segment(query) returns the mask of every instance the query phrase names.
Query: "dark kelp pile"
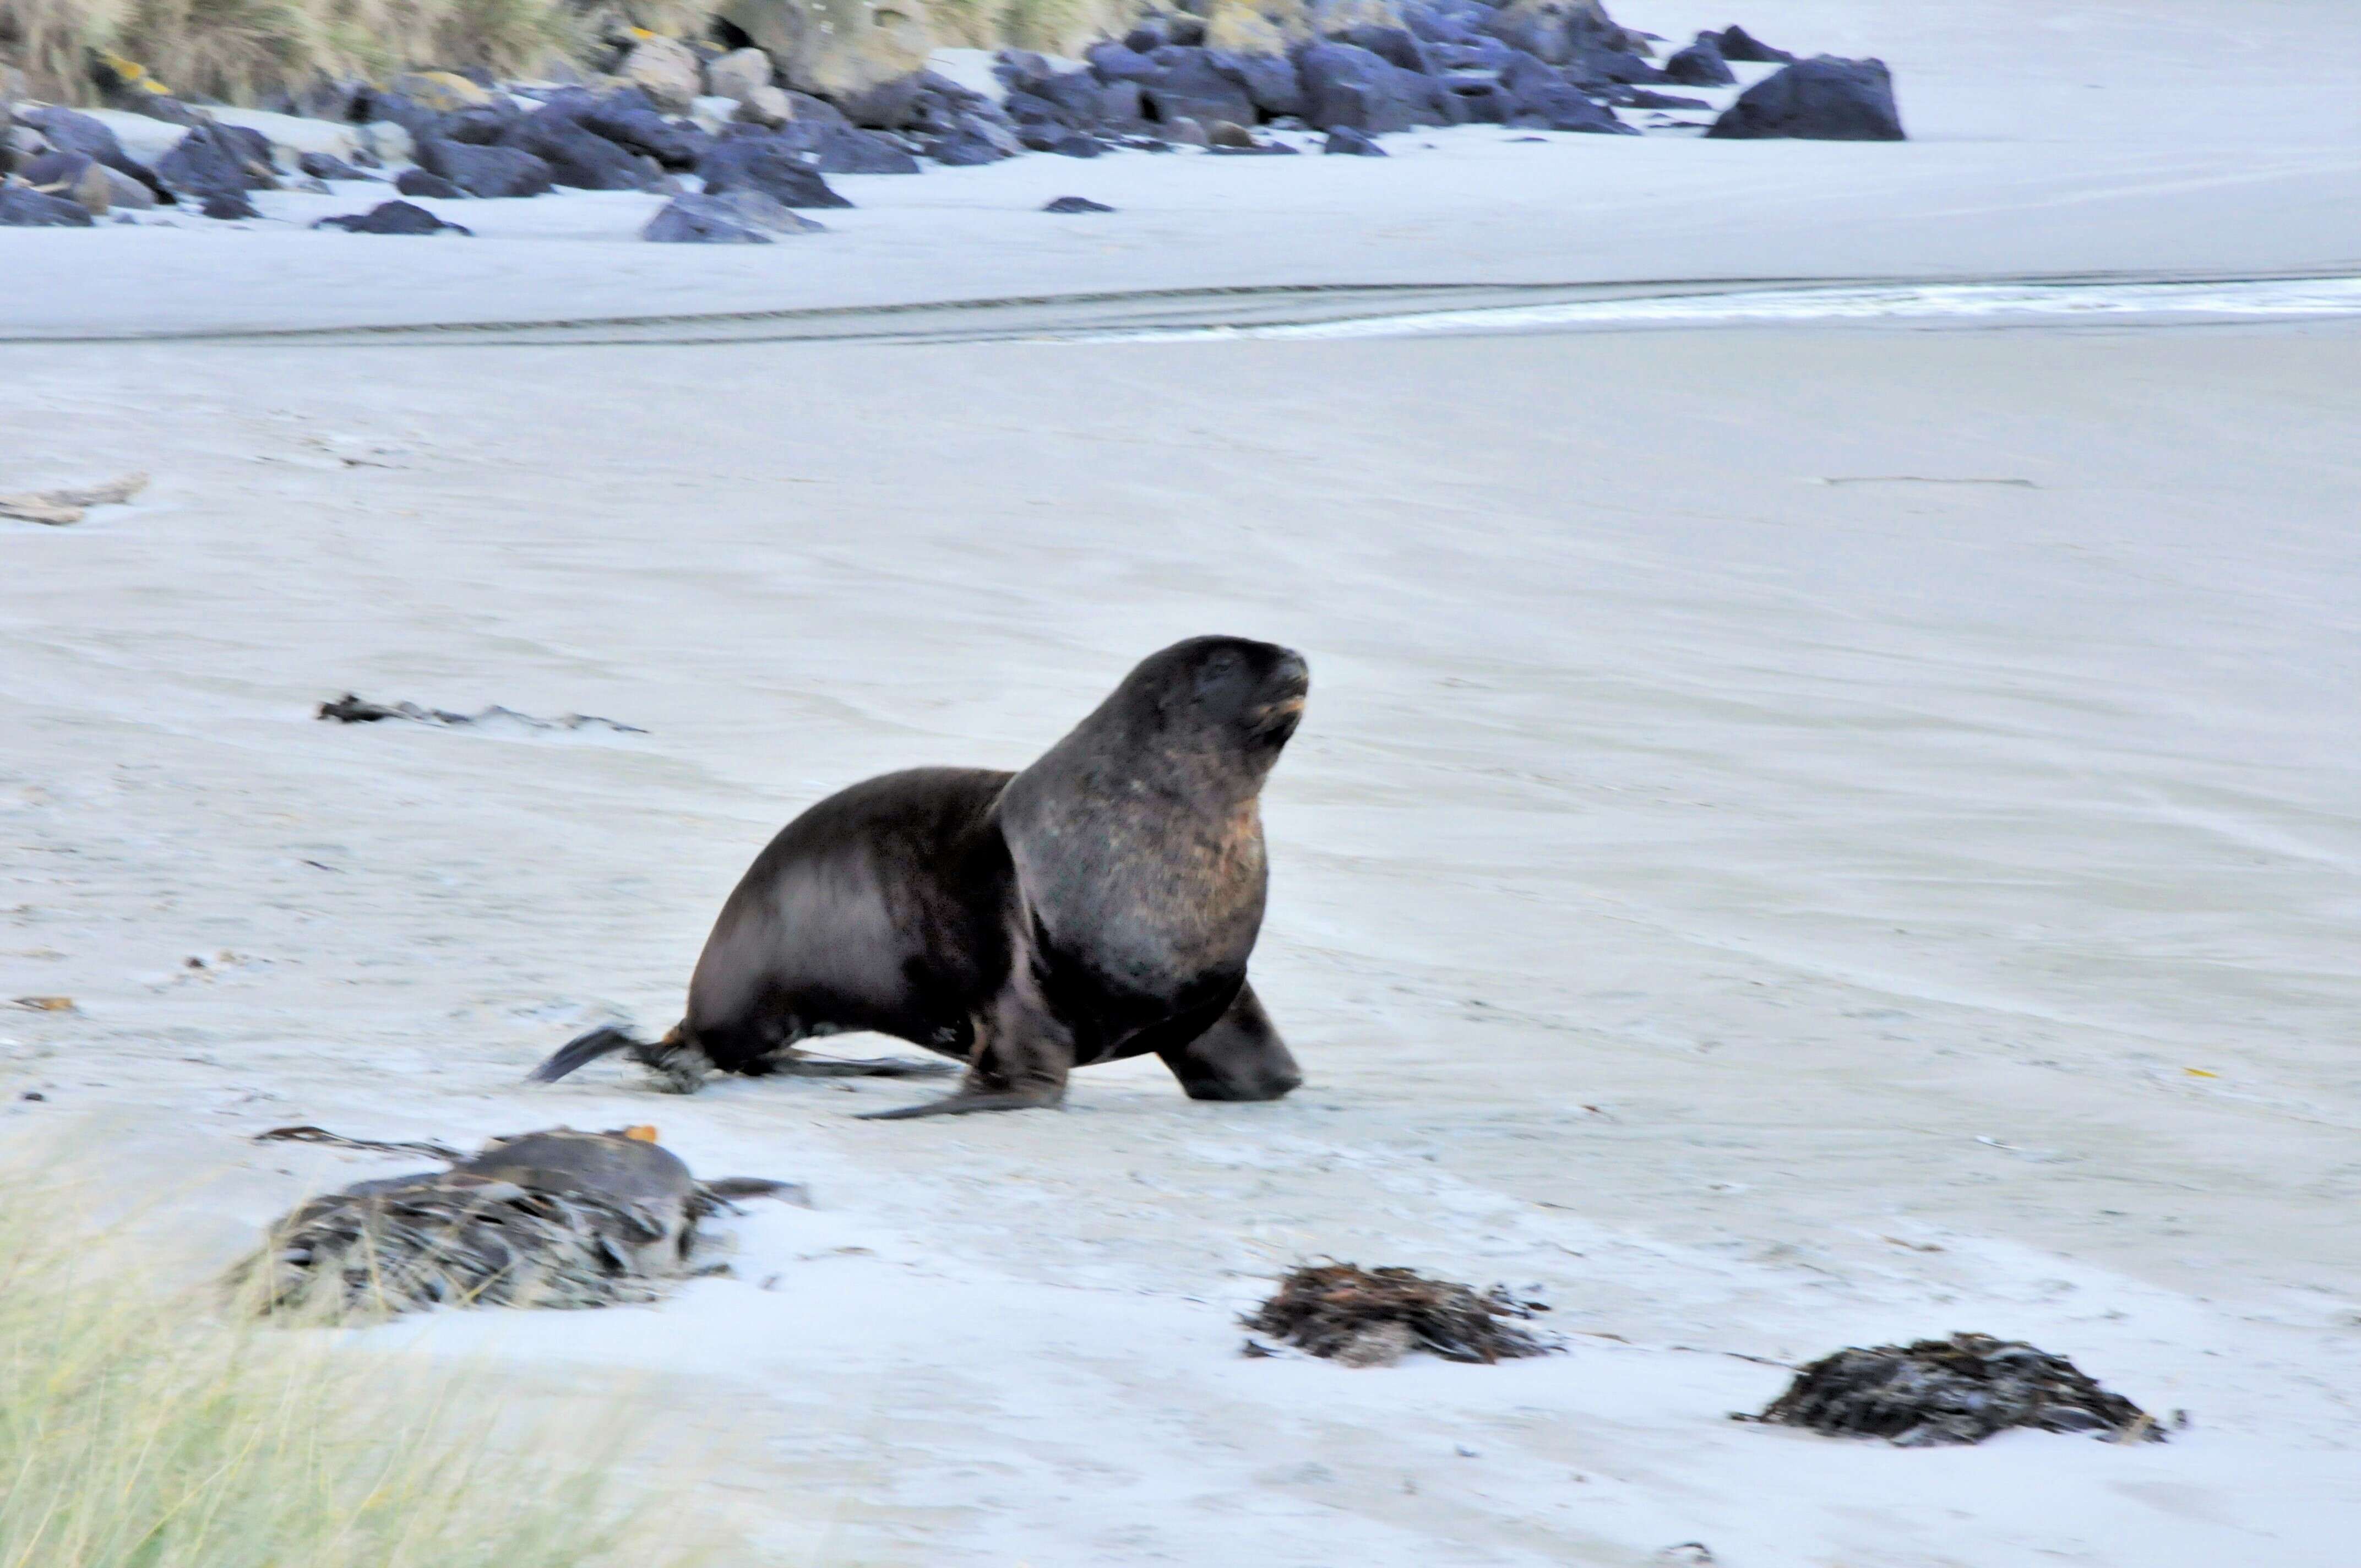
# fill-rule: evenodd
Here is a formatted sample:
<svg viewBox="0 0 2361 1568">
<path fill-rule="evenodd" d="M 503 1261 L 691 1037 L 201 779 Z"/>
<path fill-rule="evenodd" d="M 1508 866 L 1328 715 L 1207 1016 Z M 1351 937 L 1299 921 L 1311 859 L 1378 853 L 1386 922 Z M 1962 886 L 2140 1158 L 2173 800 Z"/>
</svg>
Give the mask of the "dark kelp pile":
<svg viewBox="0 0 2361 1568">
<path fill-rule="evenodd" d="M 2154 1419 L 2131 1401 L 2103 1388 L 2068 1360 L 2023 1343 L 1960 1332 L 1946 1340 L 1843 1350 L 1803 1367 L 1789 1388 L 1758 1416 L 1737 1419 L 1806 1427 L 1823 1434 L 1881 1437 L 1901 1446 L 1973 1444 L 2003 1430 L 2021 1427 L 2058 1432 L 2093 1432 L 2122 1441 L 2162 1441 L 2165 1435 Z"/>
<path fill-rule="evenodd" d="M 495 705 L 473 714 L 430 708 L 407 701 L 387 704 L 368 702 L 349 692 L 338 699 L 318 705 L 317 718 L 348 724 L 401 720 L 445 728 L 463 728 L 505 724 L 530 729 L 602 729 L 620 733 L 645 734 L 645 729 L 592 715 L 566 714 L 555 718 L 543 718 Z"/>
<path fill-rule="evenodd" d="M 273 1226 L 263 1246 L 234 1270 L 233 1280 L 267 1312 L 385 1313 L 444 1305 L 495 1304 L 551 1308 L 586 1308 L 653 1299 L 673 1281 L 714 1269 L 700 1257 L 698 1222 L 740 1197 L 800 1195 L 785 1184 L 746 1178 L 700 1184 L 678 1157 L 653 1143 L 651 1129 L 598 1133 L 558 1129 L 499 1139 L 445 1170 L 361 1182 L 302 1204 Z M 380 1148 L 306 1127 L 263 1135 Z"/>
<path fill-rule="evenodd" d="M 1545 1354 L 1556 1349 L 1510 1321 L 1528 1320 L 1547 1308 L 1539 1302 L 1518 1299 L 1499 1285 L 1481 1294 L 1466 1285 L 1427 1278 L 1404 1266 L 1364 1269 L 1351 1263 L 1303 1266 L 1287 1275 L 1277 1292 L 1243 1321 L 1246 1326 L 1312 1354 L 1356 1366 L 1387 1365 L 1413 1351 L 1423 1350 L 1448 1360 L 1478 1364 Z M 1251 1356 L 1275 1354 L 1251 1338 L 1245 1348 Z"/>
</svg>

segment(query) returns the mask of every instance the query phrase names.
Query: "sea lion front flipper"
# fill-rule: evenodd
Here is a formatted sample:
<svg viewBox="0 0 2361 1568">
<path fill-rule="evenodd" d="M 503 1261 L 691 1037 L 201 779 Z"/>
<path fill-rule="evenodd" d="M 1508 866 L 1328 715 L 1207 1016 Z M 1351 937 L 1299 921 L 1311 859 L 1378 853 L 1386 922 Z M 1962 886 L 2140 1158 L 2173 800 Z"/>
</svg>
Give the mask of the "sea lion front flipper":
<svg viewBox="0 0 2361 1568">
<path fill-rule="evenodd" d="M 644 1047 L 646 1044 L 621 1028 L 608 1025 L 584 1033 L 555 1052 L 530 1073 L 527 1081 L 546 1083 L 556 1081 L 595 1060 L 618 1052 Z"/>
<path fill-rule="evenodd" d="M 1180 1045 L 1164 1047 L 1156 1052 L 1192 1100 L 1230 1102 L 1267 1102 L 1281 1098 L 1301 1084 L 1301 1071 L 1248 984 L 1243 984 L 1230 1005 L 1206 1030 Z"/>
</svg>

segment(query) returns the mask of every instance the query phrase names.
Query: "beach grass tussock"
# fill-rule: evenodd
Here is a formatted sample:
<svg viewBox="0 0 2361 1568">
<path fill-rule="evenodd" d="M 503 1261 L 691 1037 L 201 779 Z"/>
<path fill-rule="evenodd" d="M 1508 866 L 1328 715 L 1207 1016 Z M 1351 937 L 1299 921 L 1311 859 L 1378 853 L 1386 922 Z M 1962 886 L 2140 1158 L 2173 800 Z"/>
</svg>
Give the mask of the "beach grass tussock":
<svg viewBox="0 0 2361 1568">
<path fill-rule="evenodd" d="M 689 1557 L 652 1542 L 652 1524 L 609 1503 L 608 1478 L 621 1444 L 505 1417 L 480 1380 L 388 1364 L 323 1332 L 291 1332 L 243 1319 L 212 1288 L 175 1294 L 145 1278 L 129 1243 L 59 1219 L 75 1209 L 71 1188 L 39 1171 L 14 1168 L 0 1226 L 0 1565 L 10 1568 L 574 1568 L 615 1562 L 683 1568 Z"/>
</svg>

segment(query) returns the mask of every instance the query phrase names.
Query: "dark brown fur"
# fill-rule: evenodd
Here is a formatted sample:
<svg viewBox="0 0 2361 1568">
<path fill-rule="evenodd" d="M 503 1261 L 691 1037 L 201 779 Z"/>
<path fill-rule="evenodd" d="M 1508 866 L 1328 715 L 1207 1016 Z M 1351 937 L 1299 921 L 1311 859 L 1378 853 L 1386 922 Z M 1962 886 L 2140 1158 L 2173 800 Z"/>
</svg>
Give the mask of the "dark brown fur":
<svg viewBox="0 0 2361 1568">
<path fill-rule="evenodd" d="M 708 1068 L 745 1074 L 908 1071 L 913 1064 L 819 1062 L 795 1049 L 806 1038 L 858 1029 L 887 1034 L 967 1062 L 966 1082 L 951 1099 L 885 1116 L 1056 1104 L 1074 1067 L 1157 1052 L 1194 1098 L 1276 1099 L 1300 1083 L 1300 1073 L 1246 980 L 1268 884 L 1257 795 L 1300 717 L 1309 681 L 1300 656 L 1267 642 L 1200 637 L 1146 659 L 1089 718 L 1022 773 L 926 768 L 872 779 L 820 802 L 787 826 L 755 861 L 726 904 L 693 975 L 686 1019 L 653 1046 L 609 1029 L 582 1036 L 535 1072 L 553 1080 L 608 1052 L 625 1048 L 687 1087 Z"/>
</svg>

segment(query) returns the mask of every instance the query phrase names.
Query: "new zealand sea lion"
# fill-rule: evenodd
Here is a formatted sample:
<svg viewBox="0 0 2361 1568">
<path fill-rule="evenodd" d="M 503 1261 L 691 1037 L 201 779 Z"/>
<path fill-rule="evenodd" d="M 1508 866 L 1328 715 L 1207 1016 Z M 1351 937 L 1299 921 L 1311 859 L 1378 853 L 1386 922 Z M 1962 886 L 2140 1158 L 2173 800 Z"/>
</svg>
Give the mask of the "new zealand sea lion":
<svg viewBox="0 0 2361 1568">
<path fill-rule="evenodd" d="M 810 1037 L 861 1029 L 897 1036 L 968 1064 L 961 1089 L 943 1101 L 877 1113 L 886 1118 L 1056 1105 L 1072 1068 L 1156 1052 L 1194 1099 L 1275 1100 L 1298 1086 L 1301 1075 L 1246 979 L 1265 907 L 1268 877 L 1258 790 L 1300 721 L 1309 683 L 1305 661 L 1289 649 L 1243 639 L 1203 636 L 1145 659 L 1091 716 L 1022 773 L 931 767 L 880 776 L 819 802 L 788 825 L 755 861 L 726 904 L 693 973 L 686 1018 L 656 1043 L 609 1028 L 587 1033 L 556 1053 L 532 1076 L 548 1082 L 610 1052 L 626 1051 L 686 1090 L 713 1069 L 748 1074 L 908 1074 L 923 1063 L 815 1061 L 795 1048 Z"/>
</svg>

